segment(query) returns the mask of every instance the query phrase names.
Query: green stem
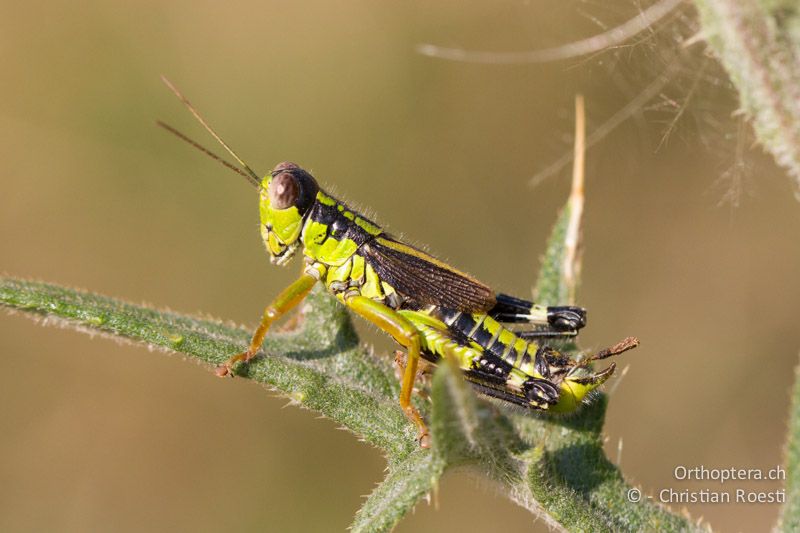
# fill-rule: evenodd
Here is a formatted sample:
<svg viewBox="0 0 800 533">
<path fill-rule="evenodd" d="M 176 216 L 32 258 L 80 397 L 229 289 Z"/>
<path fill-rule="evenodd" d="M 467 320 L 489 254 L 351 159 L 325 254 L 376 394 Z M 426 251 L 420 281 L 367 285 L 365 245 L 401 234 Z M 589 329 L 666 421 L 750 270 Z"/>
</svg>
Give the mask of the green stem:
<svg viewBox="0 0 800 533">
<path fill-rule="evenodd" d="M 256 358 L 239 375 L 274 387 L 291 398 L 339 422 L 371 443 L 385 450 L 397 461 L 415 450 L 412 431 L 394 399 L 396 386 L 391 368 L 372 357 L 360 348 L 348 316 L 324 292 L 316 291 L 308 299 L 311 308 L 301 328 L 295 332 L 271 335 L 264 344 L 264 351 L 270 355 Z M 217 321 L 198 319 L 127 303 L 107 297 L 40 282 L 0 277 L 0 304 L 81 330 L 94 331 L 139 342 L 148 346 L 183 353 L 215 367 L 249 343 L 250 332 Z"/>
<path fill-rule="evenodd" d="M 477 398 L 451 365 L 441 365 L 435 374 L 431 391 L 432 405 L 421 404 L 422 413 L 431 421 L 434 450 L 420 450 L 414 439 L 415 431 L 396 404 L 397 384 L 390 365 L 360 348 L 348 316 L 336 302 L 322 291 L 314 291 L 309 298 L 310 308 L 297 331 L 272 334 L 265 343 L 264 354 L 238 375 L 272 386 L 302 404 L 333 419 L 385 452 L 390 471 L 357 514 L 353 527 L 357 531 L 389 531 L 431 490 L 447 467 L 457 465 L 471 467 L 497 482 L 508 497 L 542 518 L 572 530 L 685 531 L 695 528 L 688 520 L 651 503 L 627 501 L 628 489 L 618 469 L 604 457 L 600 433 L 606 401 L 602 399 L 572 418 L 560 419 L 505 413 L 494 404 Z M 45 317 L 48 323 L 58 322 L 74 329 L 100 333 L 167 350 L 177 351 L 213 366 L 242 349 L 249 340 L 249 331 L 212 320 L 199 319 L 122 302 L 111 298 L 44 283 L 0 277 L 0 306 L 36 317 Z"/>
</svg>

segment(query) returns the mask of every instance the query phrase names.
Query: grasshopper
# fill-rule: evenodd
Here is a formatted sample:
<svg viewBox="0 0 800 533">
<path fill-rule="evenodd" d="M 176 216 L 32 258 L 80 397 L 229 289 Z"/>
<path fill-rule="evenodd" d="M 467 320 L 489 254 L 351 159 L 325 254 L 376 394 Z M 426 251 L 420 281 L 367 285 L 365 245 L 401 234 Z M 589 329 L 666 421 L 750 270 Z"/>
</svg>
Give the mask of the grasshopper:
<svg viewBox="0 0 800 533">
<path fill-rule="evenodd" d="M 311 174 L 292 162 L 279 163 L 267 176 L 260 177 L 218 136 L 186 98 L 166 78 L 162 80 L 241 167 L 229 163 L 166 124 L 159 125 L 246 178 L 259 192 L 260 232 L 273 264 L 284 265 L 301 249 L 305 265 L 298 279 L 281 292 L 265 309 L 248 348 L 216 368 L 217 376 L 233 376 L 236 364 L 249 362 L 257 355 L 271 325 L 300 303 L 317 283 L 323 283 L 326 289 L 348 308 L 391 336 L 406 350 L 405 364 L 400 363 L 402 371 L 399 403 L 407 418 L 417 427 L 420 446 L 429 446 L 428 428 L 411 400 L 420 358 L 435 364 L 442 360 L 453 360 L 469 383 L 482 394 L 534 410 L 562 413 L 576 410 L 590 393 L 601 385 L 614 373 L 615 363 L 598 372 L 589 371 L 589 363 L 621 353 L 638 345 L 638 340 L 631 337 L 578 362 L 546 342 L 550 338 L 575 336 L 586 323 L 586 310 L 573 306 L 544 306 L 495 291 L 469 275 L 396 238 L 357 211 L 325 192 Z"/>
</svg>

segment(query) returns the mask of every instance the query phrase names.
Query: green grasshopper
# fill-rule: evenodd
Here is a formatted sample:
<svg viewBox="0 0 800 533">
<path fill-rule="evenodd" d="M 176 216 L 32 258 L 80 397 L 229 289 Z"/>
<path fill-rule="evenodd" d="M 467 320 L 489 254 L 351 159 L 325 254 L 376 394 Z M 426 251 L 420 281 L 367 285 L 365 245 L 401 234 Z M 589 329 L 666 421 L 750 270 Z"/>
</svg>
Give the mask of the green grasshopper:
<svg viewBox="0 0 800 533">
<path fill-rule="evenodd" d="M 422 251 L 395 238 L 373 222 L 322 190 L 313 176 L 294 163 L 282 162 L 262 179 L 216 134 L 189 102 L 165 77 L 164 81 L 201 124 L 240 165 L 241 169 L 217 156 L 162 121 L 159 125 L 246 178 L 259 192 L 260 224 L 261 234 L 273 264 L 285 265 L 301 247 L 305 263 L 302 274 L 267 306 L 247 350 L 232 357 L 217 369 L 218 376 L 232 376 L 235 365 L 251 361 L 257 354 L 271 325 L 302 301 L 319 281 L 344 305 L 394 338 L 406 351 L 399 402 L 407 418 L 417 426 L 420 445 L 428 447 L 428 431 L 422 417 L 410 402 L 420 358 L 432 363 L 445 359 L 454 361 L 471 385 L 479 392 L 529 409 L 560 413 L 574 411 L 589 394 L 614 374 L 615 363 L 594 374 L 587 368 L 590 362 L 619 354 L 638 345 L 636 338 L 629 338 L 578 362 L 544 342 L 547 338 L 575 336 L 586 323 L 586 310 L 572 306 L 545 306 L 494 291 L 481 282 Z M 510 330 L 507 324 L 529 324 L 528 330 Z"/>
</svg>

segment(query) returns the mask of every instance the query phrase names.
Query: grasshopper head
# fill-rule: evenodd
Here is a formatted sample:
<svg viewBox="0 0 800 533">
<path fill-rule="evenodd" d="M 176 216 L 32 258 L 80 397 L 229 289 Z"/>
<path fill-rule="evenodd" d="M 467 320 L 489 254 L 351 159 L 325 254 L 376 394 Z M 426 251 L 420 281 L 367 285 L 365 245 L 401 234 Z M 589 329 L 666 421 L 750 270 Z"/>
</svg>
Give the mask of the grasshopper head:
<svg viewBox="0 0 800 533">
<path fill-rule="evenodd" d="M 294 163 L 284 162 L 277 165 L 274 170 L 260 182 L 260 217 L 262 237 L 274 263 L 282 264 L 289 260 L 301 242 L 301 233 L 305 216 L 315 201 L 319 188 L 314 178 L 307 172 Z"/>
</svg>

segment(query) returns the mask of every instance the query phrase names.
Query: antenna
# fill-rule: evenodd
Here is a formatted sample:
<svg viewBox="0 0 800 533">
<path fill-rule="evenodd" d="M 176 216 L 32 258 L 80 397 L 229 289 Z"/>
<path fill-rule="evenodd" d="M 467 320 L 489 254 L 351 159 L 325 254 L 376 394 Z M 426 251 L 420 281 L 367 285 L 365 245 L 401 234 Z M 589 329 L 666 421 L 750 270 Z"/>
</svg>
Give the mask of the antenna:
<svg viewBox="0 0 800 533">
<path fill-rule="evenodd" d="M 208 124 L 188 100 L 166 77 L 162 75 L 161 79 L 164 83 L 188 109 L 198 121 L 219 143 L 243 168 L 257 182 L 261 181 L 258 175 L 221 139 L 221 138 Z M 187 140 L 181 133 L 178 136 Z M 190 143 L 197 146 L 192 140 Z M 206 153 L 210 153 L 207 150 L 203 149 Z"/>
<path fill-rule="evenodd" d="M 231 163 L 223 159 L 190 138 L 173 127 L 159 120 L 155 122 L 156 124 L 202 152 L 231 170 L 246 178 L 250 183 L 257 187 L 260 185 L 259 180 L 255 179 L 249 174 L 245 172 Z"/>
</svg>

